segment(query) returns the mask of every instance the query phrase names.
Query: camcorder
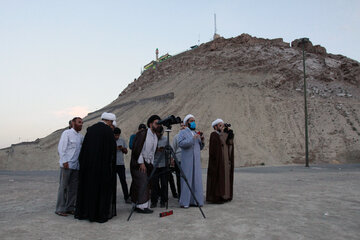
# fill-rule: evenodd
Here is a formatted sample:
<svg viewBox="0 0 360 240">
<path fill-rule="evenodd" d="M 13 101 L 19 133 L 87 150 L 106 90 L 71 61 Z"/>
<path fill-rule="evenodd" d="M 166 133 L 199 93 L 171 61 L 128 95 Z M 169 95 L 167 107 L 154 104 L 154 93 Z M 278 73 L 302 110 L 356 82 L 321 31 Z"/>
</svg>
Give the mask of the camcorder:
<svg viewBox="0 0 360 240">
<path fill-rule="evenodd" d="M 159 121 L 158 121 L 157 125 L 158 124 L 162 125 L 168 128 L 169 130 L 171 127 L 171 125 L 178 124 L 182 123 L 181 122 L 181 118 L 180 117 L 176 117 L 173 115 L 171 115 L 166 118 Z"/>
</svg>

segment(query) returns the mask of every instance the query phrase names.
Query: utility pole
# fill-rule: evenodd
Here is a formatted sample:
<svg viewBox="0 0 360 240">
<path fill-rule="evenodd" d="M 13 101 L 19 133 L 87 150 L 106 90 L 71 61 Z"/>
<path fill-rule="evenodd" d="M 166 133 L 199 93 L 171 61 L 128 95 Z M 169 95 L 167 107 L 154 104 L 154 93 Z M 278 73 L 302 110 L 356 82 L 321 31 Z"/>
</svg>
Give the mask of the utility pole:
<svg viewBox="0 0 360 240">
<path fill-rule="evenodd" d="M 302 38 L 301 41 L 302 45 L 303 59 L 303 65 L 304 83 L 304 104 L 305 122 L 305 166 L 308 167 L 309 167 L 309 160 L 308 141 L 308 120 L 307 101 L 307 87 L 306 80 L 305 61 L 305 44 L 309 42 L 309 38 Z"/>
</svg>

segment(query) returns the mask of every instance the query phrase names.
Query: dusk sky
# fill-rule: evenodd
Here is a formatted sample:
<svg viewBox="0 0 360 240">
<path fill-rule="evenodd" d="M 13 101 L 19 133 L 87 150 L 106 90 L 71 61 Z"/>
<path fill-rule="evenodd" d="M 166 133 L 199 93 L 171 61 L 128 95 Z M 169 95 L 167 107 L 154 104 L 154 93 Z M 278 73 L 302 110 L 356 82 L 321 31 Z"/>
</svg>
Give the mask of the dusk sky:
<svg viewBox="0 0 360 240">
<path fill-rule="evenodd" d="M 243 33 L 262 38 L 282 38 L 287 42 L 303 37 L 309 37 L 314 45 L 319 44 L 325 47 L 329 53 L 342 54 L 360 62 L 360 1 L 356 0 L 268 1 L 228 1 L 224 0 L 190 1 L 119 1 L 101 0 L 96 1 L 14 0 L 0 0 L 0 127 L 0 148 L 9 146 L 14 143 L 42 138 L 56 130 L 65 127 L 69 119 L 75 116 L 83 117 L 113 101 L 125 87 L 140 75 L 141 68 L 155 58 L 155 49 L 159 47 L 160 55 L 167 53 L 173 55 L 188 49 L 193 45 L 210 41 L 214 33 L 214 12 L 217 17 L 217 33 L 226 38 L 235 37 Z"/>
</svg>

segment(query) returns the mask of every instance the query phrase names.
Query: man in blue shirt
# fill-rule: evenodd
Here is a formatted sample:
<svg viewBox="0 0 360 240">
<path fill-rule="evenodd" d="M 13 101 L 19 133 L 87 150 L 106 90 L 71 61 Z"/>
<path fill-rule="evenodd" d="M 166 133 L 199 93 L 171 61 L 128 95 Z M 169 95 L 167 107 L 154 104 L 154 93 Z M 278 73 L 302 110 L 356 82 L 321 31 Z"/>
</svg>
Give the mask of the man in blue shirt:
<svg viewBox="0 0 360 240">
<path fill-rule="evenodd" d="M 133 134 L 130 136 L 129 143 L 129 147 L 132 151 L 133 148 L 133 145 L 134 139 L 136 135 L 136 134 L 137 133 Z M 146 130 L 146 125 L 144 124 L 140 124 L 138 128 L 138 132 L 143 129 Z"/>
</svg>

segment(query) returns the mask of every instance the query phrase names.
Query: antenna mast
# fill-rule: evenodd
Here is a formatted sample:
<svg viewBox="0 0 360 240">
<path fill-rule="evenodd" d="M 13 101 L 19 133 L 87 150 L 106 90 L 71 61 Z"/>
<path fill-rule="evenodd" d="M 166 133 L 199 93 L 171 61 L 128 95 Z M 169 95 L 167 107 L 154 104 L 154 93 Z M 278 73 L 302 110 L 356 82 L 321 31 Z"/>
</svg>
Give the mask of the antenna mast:
<svg viewBox="0 0 360 240">
<path fill-rule="evenodd" d="M 214 36 L 215 36 L 217 31 L 216 24 L 216 13 L 214 13 Z"/>
<path fill-rule="evenodd" d="M 221 35 L 217 34 L 216 19 L 216 13 L 214 13 L 214 34 L 213 38 L 214 40 L 220 37 L 220 36 Z"/>
</svg>

